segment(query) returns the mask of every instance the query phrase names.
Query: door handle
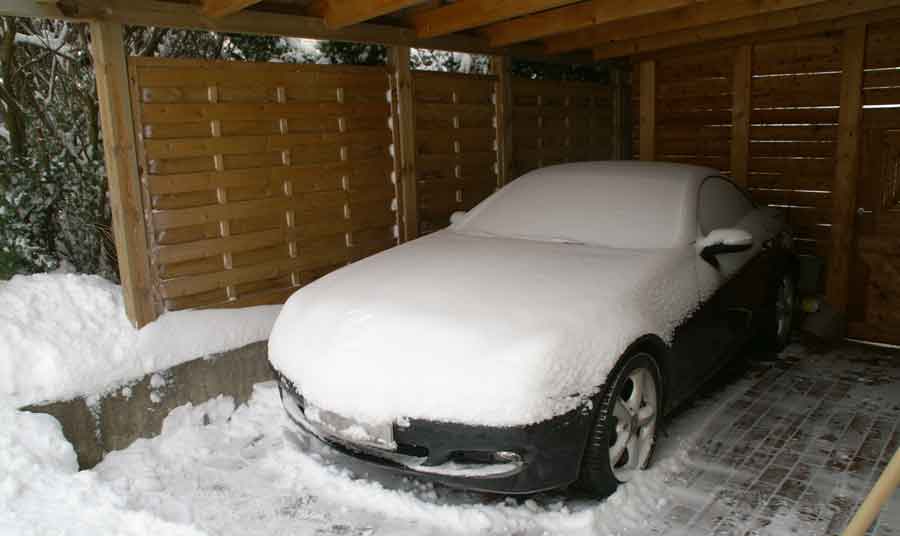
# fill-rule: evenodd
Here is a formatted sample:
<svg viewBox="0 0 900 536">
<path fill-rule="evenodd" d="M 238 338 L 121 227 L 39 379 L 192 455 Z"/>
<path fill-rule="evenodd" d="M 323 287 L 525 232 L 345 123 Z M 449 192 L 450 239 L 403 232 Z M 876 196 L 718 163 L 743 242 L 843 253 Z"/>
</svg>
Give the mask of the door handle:
<svg viewBox="0 0 900 536">
<path fill-rule="evenodd" d="M 857 210 L 857 214 L 861 216 L 864 215 L 873 214 L 873 211 L 860 206 Z"/>
</svg>

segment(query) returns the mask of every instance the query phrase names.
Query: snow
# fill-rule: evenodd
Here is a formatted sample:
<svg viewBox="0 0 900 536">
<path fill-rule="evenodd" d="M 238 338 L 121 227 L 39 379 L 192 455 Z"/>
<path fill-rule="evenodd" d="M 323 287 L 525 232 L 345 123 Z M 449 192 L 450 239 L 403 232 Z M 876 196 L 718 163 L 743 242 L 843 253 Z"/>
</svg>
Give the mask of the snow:
<svg viewBox="0 0 900 536">
<path fill-rule="evenodd" d="M 751 254 L 735 254 L 726 271 L 716 271 L 698 256 L 694 243 L 698 233 L 693 209 L 686 209 L 683 219 L 693 223 L 693 237 L 680 246 L 663 249 L 628 249 L 470 234 L 473 224 L 491 219 L 479 213 L 492 203 L 511 218 L 516 218 L 510 207 L 502 208 L 502 197 L 493 197 L 474 209 L 463 223 L 355 263 L 306 286 L 291 297 L 278 317 L 269 341 L 269 360 L 314 405 L 359 422 L 382 425 L 405 417 L 491 426 L 525 425 L 540 422 L 576 408 L 595 393 L 626 348 L 640 337 L 652 333 L 669 343 L 675 328 L 697 308 L 700 295 L 721 285 Z M 680 198 L 696 199 L 682 183 L 698 185 L 706 168 L 676 167 L 684 173 L 678 184 Z M 527 205 L 531 196 L 514 190 L 511 195 Z M 559 239 L 589 240 L 567 232 Z M 582 191 L 581 175 L 576 174 L 575 191 Z M 526 182 L 536 174 L 518 179 L 509 188 Z M 624 204 L 628 187 L 616 194 Z"/>
<path fill-rule="evenodd" d="M 752 235 L 748 232 L 742 229 L 717 229 L 712 231 L 706 236 L 697 241 L 697 249 L 702 250 L 712 245 L 752 245 L 753 239 Z"/>
<path fill-rule="evenodd" d="M 150 373 L 166 369 L 186 361 L 235 348 L 267 338 L 280 306 L 263 306 L 244 309 L 181 311 L 164 314 L 156 321 L 139 330 L 135 329 L 126 317 L 120 287 L 97 276 L 70 274 L 37 274 L 29 276 L 16 276 L 0 285 L 0 405 L 17 406 L 101 394 Z"/>
<path fill-rule="evenodd" d="M 269 535 L 294 534 L 394 535 L 463 534 L 651 534 L 661 525 L 660 514 L 674 499 L 691 500 L 691 491 L 672 488 L 671 475 L 683 468 L 689 436 L 699 431 L 710 412 L 698 412 L 670 431 L 672 436 L 659 449 L 656 463 L 603 503 L 548 492 L 522 501 L 455 490 L 386 472 L 363 464 L 301 434 L 295 434 L 296 427 L 285 417 L 274 383 L 258 384 L 249 404 L 235 409 L 226 397 L 202 405 L 181 407 L 167 419 L 160 437 L 139 440 L 123 451 L 112 452 L 92 473 L 127 501 L 127 505 L 169 522 L 190 525 L 211 534 Z"/>
<path fill-rule="evenodd" d="M 649 249 L 678 247 L 694 241 L 697 237 L 696 220 L 684 216 L 695 212 L 698 185 L 703 179 L 716 173 L 713 169 L 694 166 L 654 162 L 621 161 L 617 162 L 584 162 L 545 167 L 526 174 L 491 196 L 452 227 L 462 233 L 571 242 L 619 248 Z"/>
<path fill-rule="evenodd" d="M 21 536 L 59 534 L 75 536 L 94 536 L 100 534 L 147 536 L 154 534 L 164 534 L 176 536 L 191 536 L 203 534 L 196 529 L 167 522 L 146 512 L 128 509 L 127 500 L 101 481 L 95 472 L 78 472 L 76 458 L 73 448 L 64 438 L 59 424 L 52 416 L 22 412 L 0 406 L 0 484 L 0 534 Z"/>
</svg>

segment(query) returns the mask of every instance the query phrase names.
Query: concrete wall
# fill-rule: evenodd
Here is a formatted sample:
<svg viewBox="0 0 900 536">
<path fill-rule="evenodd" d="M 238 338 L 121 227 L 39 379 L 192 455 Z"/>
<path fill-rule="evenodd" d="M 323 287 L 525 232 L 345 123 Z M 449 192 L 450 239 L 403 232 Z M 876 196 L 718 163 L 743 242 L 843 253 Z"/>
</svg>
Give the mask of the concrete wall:
<svg viewBox="0 0 900 536">
<path fill-rule="evenodd" d="M 28 411 L 50 414 L 60 420 L 65 437 L 74 445 L 81 469 L 92 467 L 101 461 L 106 452 L 125 448 L 138 438 L 150 438 L 160 433 L 163 421 L 172 409 L 190 402 L 194 404 L 202 403 L 221 394 L 232 396 L 238 405 L 250 398 L 253 384 L 274 379 L 267 358 L 267 344 L 264 340 L 241 348 L 184 363 L 170 369 L 146 376 L 138 381 L 98 399 L 79 399 L 23 408 Z"/>
</svg>

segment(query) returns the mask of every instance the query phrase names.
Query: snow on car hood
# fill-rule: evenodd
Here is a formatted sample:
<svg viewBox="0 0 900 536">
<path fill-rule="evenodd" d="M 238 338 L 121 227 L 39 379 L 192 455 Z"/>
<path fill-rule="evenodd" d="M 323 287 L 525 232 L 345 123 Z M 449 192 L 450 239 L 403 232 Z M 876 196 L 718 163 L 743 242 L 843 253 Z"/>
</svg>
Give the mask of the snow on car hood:
<svg viewBox="0 0 900 536">
<path fill-rule="evenodd" d="M 444 230 L 347 266 L 299 290 L 288 300 L 274 326 L 269 343 L 269 356 L 274 367 L 291 380 L 305 397 L 318 406 L 363 422 L 380 423 L 406 417 L 473 424 L 507 426 L 535 423 L 572 410 L 599 387 L 621 353 L 642 334 L 655 333 L 668 340 L 675 326 L 697 306 L 697 288 L 678 289 L 672 282 L 690 280 L 676 274 L 694 269 L 694 246 L 664 250 L 630 250 L 502 238 L 477 237 Z"/>
</svg>

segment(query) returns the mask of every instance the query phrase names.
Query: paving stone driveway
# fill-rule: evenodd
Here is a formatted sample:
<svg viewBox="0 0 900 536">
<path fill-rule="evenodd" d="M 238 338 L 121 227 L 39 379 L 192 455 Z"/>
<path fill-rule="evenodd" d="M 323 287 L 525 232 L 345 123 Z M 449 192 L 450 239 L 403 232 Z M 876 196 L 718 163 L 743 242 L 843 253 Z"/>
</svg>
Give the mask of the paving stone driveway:
<svg viewBox="0 0 900 536">
<path fill-rule="evenodd" d="M 836 350 L 820 352 L 794 344 L 773 361 L 755 361 L 747 373 L 752 379 L 751 387 L 722 406 L 711 420 L 705 440 L 690 447 L 685 470 L 673 475 L 671 484 L 685 489 L 676 496 L 696 499 L 674 501 L 658 533 L 736 535 L 839 534 L 898 448 L 900 417 L 900 352 L 848 344 Z M 869 533 L 883 536 L 900 535 L 900 493 L 896 492 Z"/>
</svg>

